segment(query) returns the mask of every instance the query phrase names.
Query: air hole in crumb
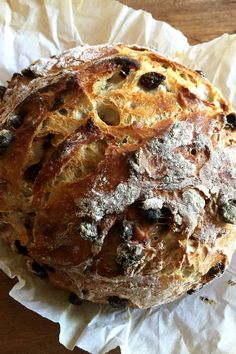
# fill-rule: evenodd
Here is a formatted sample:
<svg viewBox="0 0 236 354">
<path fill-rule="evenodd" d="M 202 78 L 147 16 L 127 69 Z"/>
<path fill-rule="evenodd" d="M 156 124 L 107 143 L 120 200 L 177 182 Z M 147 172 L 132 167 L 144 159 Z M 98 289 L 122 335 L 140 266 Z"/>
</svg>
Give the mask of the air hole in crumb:
<svg viewBox="0 0 236 354">
<path fill-rule="evenodd" d="M 162 224 L 158 225 L 158 231 L 160 235 L 162 235 L 168 233 L 170 230 L 170 226 L 167 224 L 163 224 L 161 225 Z"/>
<path fill-rule="evenodd" d="M 61 107 L 65 102 L 63 97 L 57 97 L 54 101 L 51 108 L 52 111 L 57 109 Z"/>
<path fill-rule="evenodd" d="M 39 172 L 42 167 L 42 165 L 40 161 L 39 163 L 37 163 L 28 167 L 24 174 L 24 176 L 25 180 L 30 182 L 34 182 Z"/>
<path fill-rule="evenodd" d="M 101 104 L 98 108 L 97 113 L 98 111 L 99 118 L 108 125 L 112 126 L 116 126 L 119 125 L 120 121 L 120 115 L 118 110 L 117 109 L 117 108 L 110 104 Z"/>
<path fill-rule="evenodd" d="M 20 244 L 22 243 L 18 240 L 15 240 L 15 246 L 17 250 L 19 253 L 20 254 L 27 255 L 28 253 L 27 246 Z"/>
<path fill-rule="evenodd" d="M 170 63 L 166 62 L 162 61 L 164 62 L 159 62 L 159 63 L 163 68 L 167 69 L 171 66 Z M 174 68 L 173 69 L 172 67 L 173 71 L 175 71 Z"/>
<path fill-rule="evenodd" d="M 46 149 L 48 149 L 51 145 L 52 139 L 54 138 L 54 134 L 50 133 L 45 137 L 45 139 L 43 144 L 43 148 Z"/>
<path fill-rule="evenodd" d="M 26 229 L 30 229 L 30 222 L 28 221 L 27 220 L 24 224 L 24 225 Z"/>
<path fill-rule="evenodd" d="M 67 110 L 63 108 L 64 109 L 60 109 L 59 112 L 61 115 L 66 116 L 67 116 L 68 112 Z"/>
<path fill-rule="evenodd" d="M 131 101 L 130 108 L 135 109 L 137 108 L 137 104 L 133 102 L 132 103 Z"/>
<path fill-rule="evenodd" d="M 186 73 L 182 72 L 184 73 L 181 73 L 179 74 L 181 78 L 187 79 L 185 78 L 187 77 Z"/>
<path fill-rule="evenodd" d="M 195 148 L 191 149 L 191 154 L 195 156 L 197 152 Z"/>
<path fill-rule="evenodd" d="M 155 240 L 158 240 L 163 237 L 164 237 L 169 233 L 171 229 L 169 225 L 167 224 L 161 224 L 163 225 L 158 225 L 155 229 L 153 236 L 154 241 Z"/>
<path fill-rule="evenodd" d="M 118 72 L 114 73 L 107 81 L 108 86 L 110 84 L 116 85 L 125 80 L 126 76 L 123 75 L 122 72 Z"/>
</svg>

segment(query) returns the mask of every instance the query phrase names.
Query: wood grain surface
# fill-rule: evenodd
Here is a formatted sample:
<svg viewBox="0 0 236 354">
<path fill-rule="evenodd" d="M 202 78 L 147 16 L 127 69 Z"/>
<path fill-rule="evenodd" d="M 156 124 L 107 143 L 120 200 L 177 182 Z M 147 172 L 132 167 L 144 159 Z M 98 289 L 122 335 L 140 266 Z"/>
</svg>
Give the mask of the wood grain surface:
<svg viewBox="0 0 236 354">
<path fill-rule="evenodd" d="M 183 32 L 188 37 L 191 44 L 200 43 L 214 38 L 226 32 L 231 33 L 236 33 L 236 24 L 235 20 L 236 14 L 236 1 L 226 0 L 122 0 L 121 2 L 136 9 L 144 9 L 152 13 L 153 17 L 157 19 L 166 21 Z M 9 297 L 8 293 L 15 281 L 7 278 L 1 271 L 0 274 L 0 354 L 66 354 L 71 353 L 58 342 L 59 326 L 28 310 Z M 86 352 L 76 348 L 73 353 L 81 354 Z M 112 352 L 119 353 L 119 349 Z"/>
<path fill-rule="evenodd" d="M 167 22 L 184 33 L 189 40 L 189 44 L 195 44 L 210 40 L 219 36 L 224 33 L 236 33 L 236 23 L 234 19 L 236 14 L 236 0 L 121 0 L 121 2 L 135 9 L 144 9 L 152 14 L 154 18 Z"/>
</svg>

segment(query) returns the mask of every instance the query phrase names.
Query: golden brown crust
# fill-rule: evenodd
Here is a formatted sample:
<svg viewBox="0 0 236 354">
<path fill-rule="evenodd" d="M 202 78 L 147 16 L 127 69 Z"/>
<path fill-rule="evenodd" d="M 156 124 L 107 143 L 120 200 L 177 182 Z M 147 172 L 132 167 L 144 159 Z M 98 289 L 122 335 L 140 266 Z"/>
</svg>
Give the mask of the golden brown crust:
<svg viewBox="0 0 236 354">
<path fill-rule="evenodd" d="M 36 273 L 58 287 L 68 289 L 82 298 L 101 303 L 114 302 L 117 298 L 126 299 L 131 306 L 146 308 L 174 300 L 191 289 L 196 289 L 224 271 L 235 248 L 236 152 L 235 144 L 236 128 L 227 123 L 227 116 L 233 109 L 211 84 L 197 73 L 163 57 L 148 49 L 121 45 L 77 48 L 45 62 L 40 61 L 33 64 L 21 74 L 14 75 L 0 103 L 1 126 L 0 135 L 0 195 L 1 229 L 4 239 L 26 257 Z"/>
</svg>

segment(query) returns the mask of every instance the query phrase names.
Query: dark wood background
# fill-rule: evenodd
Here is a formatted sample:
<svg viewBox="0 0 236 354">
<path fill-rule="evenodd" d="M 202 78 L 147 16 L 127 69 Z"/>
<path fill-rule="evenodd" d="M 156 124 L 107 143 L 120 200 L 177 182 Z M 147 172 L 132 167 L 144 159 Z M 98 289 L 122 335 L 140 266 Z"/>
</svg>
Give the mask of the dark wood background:
<svg viewBox="0 0 236 354">
<path fill-rule="evenodd" d="M 226 32 L 231 33 L 236 33 L 236 1 L 230 0 L 121 0 L 121 2 L 136 9 L 144 9 L 152 13 L 153 17 L 157 19 L 167 21 L 176 28 L 182 31 L 188 38 L 191 44 L 200 43 L 214 38 Z M 10 298 L 8 294 L 15 281 L 10 280 L 0 271 L 0 354 L 69 354 L 70 352 L 58 343 L 59 326 L 28 310 Z M 73 353 L 81 354 L 86 352 L 76 348 Z M 115 350 L 114 353 L 119 353 L 119 350 Z"/>
</svg>

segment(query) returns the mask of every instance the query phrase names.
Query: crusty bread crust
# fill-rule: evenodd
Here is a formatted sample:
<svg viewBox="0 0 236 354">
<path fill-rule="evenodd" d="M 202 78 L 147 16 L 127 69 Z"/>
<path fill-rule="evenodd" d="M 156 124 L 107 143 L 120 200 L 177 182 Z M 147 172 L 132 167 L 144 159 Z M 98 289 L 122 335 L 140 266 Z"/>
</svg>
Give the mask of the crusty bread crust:
<svg viewBox="0 0 236 354">
<path fill-rule="evenodd" d="M 146 308 L 172 301 L 192 289 L 196 289 L 223 273 L 235 249 L 236 167 L 236 128 L 227 122 L 227 116 L 233 109 L 217 90 L 200 74 L 166 58 L 149 49 L 132 46 L 116 45 L 76 48 L 46 61 L 38 61 L 20 74 L 14 74 L 0 103 L 0 221 L 1 235 L 12 248 L 23 254 L 33 271 L 56 286 L 74 292 L 81 298 L 100 303 L 114 302 L 124 298 L 130 306 Z"/>
</svg>

